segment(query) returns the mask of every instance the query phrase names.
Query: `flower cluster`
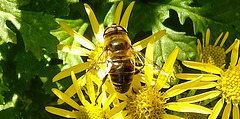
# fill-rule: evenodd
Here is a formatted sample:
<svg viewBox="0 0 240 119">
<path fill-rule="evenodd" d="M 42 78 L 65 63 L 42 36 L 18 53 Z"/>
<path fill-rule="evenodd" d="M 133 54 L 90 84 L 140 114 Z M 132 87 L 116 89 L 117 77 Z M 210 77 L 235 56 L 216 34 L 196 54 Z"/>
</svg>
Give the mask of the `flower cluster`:
<svg viewBox="0 0 240 119">
<path fill-rule="evenodd" d="M 226 54 L 231 51 L 236 44 L 237 43 L 236 41 L 226 50 L 222 47 L 227 39 L 228 35 L 229 37 L 229 32 L 226 33 L 223 38 L 222 41 L 218 47 L 217 45 L 218 43 L 223 34 L 224 33 L 221 33 L 215 42 L 214 45 L 210 45 L 209 43 L 210 39 L 210 29 L 207 29 L 205 42 L 205 46 L 203 47 L 202 48 L 199 38 L 197 41 L 198 43 L 197 48 L 199 59 L 201 62 L 211 64 L 221 68 L 224 69 L 224 68 L 226 64 Z"/>
<path fill-rule="evenodd" d="M 214 87 L 215 87 L 215 90 L 212 90 L 204 93 L 189 97 L 180 99 L 179 102 L 183 101 L 186 102 L 190 102 L 192 103 L 201 101 L 214 98 L 216 97 L 220 97 L 219 101 L 216 104 L 213 109 L 213 111 L 209 117 L 209 119 L 216 119 L 220 112 L 223 107 L 224 103 L 226 103 L 222 116 L 224 119 L 230 117 L 231 111 L 232 109 L 232 115 L 233 119 L 238 119 L 239 117 L 239 109 L 238 105 L 240 101 L 240 72 L 239 54 L 238 55 L 239 49 L 239 40 L 237 39 L 234 41 L 236 42 L 232 49 L 231 60 L 230 64 L 227 70 L 225 71 L 218 67 L 211 64 L 203 63 L 188 61 L 183 61 L 183 64 L 188 67 L 200 70 L 211 74 L 188 74 L 184 73 L 175 75 L 179 78 L 191 80 L 198 76 L 203 76 L 203 80 L 205 85 L 204 87 L 201 83 L 196 89 L 210 89 Z M 233 110 L 232 108 L 233 105 Z"/>
<path fill-rule="evenodd" d="M 58 45 L 58 49 L 62 51 L 71 53 L 82 56 L 88 56 L 88 61 L 62 71 L 53 78 L 53 83 L 70 75 L 73 83 L 64 93 L 57 89 L 52 89 L 52 91 L 59 99 L 58 104 L 66 103 L 75 109 L 71 111 L 51 106 L 48 106 L 44 109 L 53 114 L 68 118 L 74 118 L 78 119 L 87 118 L 91 119 L 94 118 L 123 118 L 146 119 L 155 118 L 170 119 L 179 119 L 183 117 L 189 118 L 194 117 L 202 117 L 206 118 L 209 114 L 209 119 L 216 119 L 226 101 L 226 105 L 223 114 L 223 118 L 229 118 L 233 109 L 232 118 L 239 119 L 239 109 L 238 105 L 240 101 L 240 64 L 238 60 L 239 40 L 236 39 L 234 43 L 225 51 L 222 47 L 228 36 L 228 31 L 219 46 L 217 46 L 218 42 L 222 35 L 219 36 L 214 45 L 209 45 L 210 32 L 207 28 L 206 43 L 205 47 L 202 46 L 199 39 L 197 48 L 200 62 L 183 61 L 182 64 L 188 67 L 201 70 L 208 73 L 200 74 L 181 73 L 175 75 L 177 78 L 189 80 L 179 84 L 175 84 L 170 88 L 168 82 L 173 74 L 174 65 L 179 51 L 178 47 L 172 51 L 162 68 L 153 63 L 154 42 L 159 39 L 165 34 L 165 30 L 160 31 L 132 45 L 132 54 L 136 57 L 136 64 L 142 61 L 142 66 L 136 66 L 135 72 L 140 71 L 134 75 L 130 88 L 126 93 L 120 93 L 116 91 L 108 73 L 112 69 L 106 67 L 106 59 L 102 57 L 105 52 L 104 45 L 107 45 L 104 41 L 104 27 L 98 23 L 97 19 L 93 11 L 88 4 L 83 4 L 87 13 L 95 36 L 98 41 L 96 45 L 83 36 L 79 34 L 62 22 L 59 23 L 64 30 L 85 48 L 76 47 L 65 45 Z M 123 6 L 122 0 L 118 5 L 115 12 L 113 24 L 120 26 L 127 29 L 129 17 L 135 2 L 130 3 L 123 15 L 121 20 L 121 14 Z M 221 97 L 212 110 L 203 106 L 198 105 L 200 101 L 216 98 Z M 178 99 L 185 91 L 192 90 L 211 89 L 210 91 L 193 96 Z M 226 64 L 225 58 L 227 53 L 232 51 L 231 62 L 227 70 L 224 68 Z M 82 72 L 86 69 L 86 73 L 78 79 L 76 77 L 74 73 Z M 80 102 L 73 100 L 75 93 Z M 145 56 L 139 52 L 146 48 Z M 175 113 L 180 113 L 177 117 Z"/>
</svg>

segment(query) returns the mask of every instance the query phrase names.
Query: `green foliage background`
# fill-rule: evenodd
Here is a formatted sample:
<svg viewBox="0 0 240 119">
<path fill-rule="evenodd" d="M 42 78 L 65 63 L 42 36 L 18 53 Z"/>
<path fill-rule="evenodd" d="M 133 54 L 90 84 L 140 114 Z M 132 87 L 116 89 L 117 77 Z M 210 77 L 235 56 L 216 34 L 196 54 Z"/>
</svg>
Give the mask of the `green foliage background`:
<svg viewBox="0 0 240 119">
<path fill-rule="evenodd" d="M 45 111 L 44 107 L 48 105 L 56 105 L 57 98 L 51 92 L 51 88 L 56 87 L 64 91 L 72 82 L 67 78 L 56 83 L 52 83 L 52 77 L 62 70 L 70 67 L 82 62 L 81 56 L 75 56 L 67 53 L 57 52 L 57 43 L 79 46 L 66 32 L 59 27 L 58 22 L 62 21 L 66 22 L 69 26 L 91 40 L 93 36 L 92 30 L 84 8 L 83 3 L 89 4 L 95 13 L 100 23 L 106 26 L 111 23 L 118 0 L 26 0 L 0 0 L 0 117 L 4 119 L 12 119 L 21 118 L 28 119 L 33 118 L 37 119 L 44 118 L 61 118 Z M 128 31 L 133 43 L 138 41 L 160 30 L 166 29 L 167 33 L 162 39 L 157 41 L 155 47 L 156 48 L 154 59 L 160 65 L 175 48 L 180 48 L 180 52 L 178 56 L 178 60 L 197 60 L 196 47 L 196 38 L 204 39 L 207 27 L 211 29 L 211 42 L 212 44 L 221 32 L 230 31 L 230 36 L 223 47 L 228 48 L 235 38 L 240 38 L 240 4 L 239 0 L 136 0 L 129 22 Z M 124 0 L 124 10 L 131 1 Z"/>
</svg>

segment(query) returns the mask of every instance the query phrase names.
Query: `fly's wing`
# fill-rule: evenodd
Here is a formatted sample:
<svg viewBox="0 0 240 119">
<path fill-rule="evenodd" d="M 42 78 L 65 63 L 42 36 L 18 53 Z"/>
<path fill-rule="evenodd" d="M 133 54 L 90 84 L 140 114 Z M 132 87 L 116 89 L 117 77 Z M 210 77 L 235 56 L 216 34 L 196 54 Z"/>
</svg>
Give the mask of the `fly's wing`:
<svg viewBox="0 0 240 119">
<path fill-rule="evenodd" d="M 97 98 L 96 96 L 97 94 L 95 93 L 99 91 L 101 86 L 103 85 L 102 81 L 106 76 L 107 78 L 108 72 L 109 72 L 111 67 L 111 63 L 108 63 L 106 58 L 107 54 L 106 50 L 104 50 L 95 58 L 96 59 L 90 62 L 92 63 L 88 65 L 90 66 L 86 66 L 87 68 L 86 73 L 78 79 L 79 86 L 80 84 L 82 88 L 87 93 L 92 103 L 95 103 Z M 76 92 L 73 85 L 71 85 L 64 93 L 70 97 L 72 97 Z M 63 102 L 63 101 L 59 99 L 58 102 L 60 104 L 64 103 Z M 93 85 L 97 85 L 98 88 L 96 90 L 96 86 Z M 82 83 L 79 83 L 80 82 Z"/>
<path fill-rule="evenodd" d="M 97 85 L 101 84 L 101 80 L 108 75 L 108 73 L 110 70 L 112 64 L 107 62 L 106 56 L 107 58 L 107 54 L 106 50 L 104 50 L 97 56 L 96 60 L 93 61 L 90 65 L 90 67 L 89 67 L 84 75 L 85 75 L 86 80 L 90 80 L 94 81 Z"/>
<path fill-rule="evenodd" d="M 90 85 L 94 85 L 97 84 L 99 88 L 102 83 L 102 81 L 101 81 L 108 73 L 111 67 L 110 64 L 107 63 L 106 56 L 106 51 L 104 50 L 95 58 L 96 59 L 90 62 L 86 62 L 89 64 L 87 65 L 84 64 L 83 67 L 87 67 L 83 70 L 87 69 L 85 74 L 78 79 L 79 86 L 80 84 L 83 90 L 84 89 L 86 93 L 88 93 L 90 98 L 92 102 L 95 102 L 95 92 L 98 92 Z M 70 97 L 72 97 L 76 92 L 76 91 L 73 85 L 71 85 L 64 93 Z M 63 102 L 63 101 L 59 99 L 58 102 L 58 104 L 62 104 Z M 92 83 L 94 82 L 95 84 Z"/>
<path fill-rule="evenodd" d="M 134 53 L 135 57 L 135 65 L 136 69 L 135 69 L 138 74 L 139 71 L 138 78 L 141 79 L 141 82 L 148 83 L 152 85 L 154 85 L 155 84 L 157 80 L 161 73 L 161 75 L 166 75 L 169 81 L 170 77 L 169 74 L 168 74 L 163 70 L 161 66 L 158 65 L 152 61 L 146 58 L 145 57 L 143 53 L 134 51 L 134 49 L 132 49 L 132 53 Z M 167 83 L 164 87 L 169 87 Z"/>
<path fill-rule="evenodd" d="M 108 63 L 107 58 L 106 60 L 107 54 L 106 50 L 103 50 L 92 63 L 87 71 L 84 75 L 84 77 L 86 80 L 86 92 L 88 95 L 92 103 L 96 102 L 102 91 L 102 87 L 108 76 L 108 72 L 110 71 L 111 67 L 111 63 Z M 96 89 L 97 88 L 92 85 L 95 85 L 96 83 L 98 88 Z M 99 91 L 99 94 L 97 94 L 95 93 Z M 98 95 L 97 97 L 95 96 Z"/>
</svg>

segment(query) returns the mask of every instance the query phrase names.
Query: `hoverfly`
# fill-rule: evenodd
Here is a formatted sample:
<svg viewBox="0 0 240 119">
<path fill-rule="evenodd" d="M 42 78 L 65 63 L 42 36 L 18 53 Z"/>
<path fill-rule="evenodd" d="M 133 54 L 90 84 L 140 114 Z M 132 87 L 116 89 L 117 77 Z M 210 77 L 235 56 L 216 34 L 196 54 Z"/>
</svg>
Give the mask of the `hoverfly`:
<svg viewBox="0 0 240 119">
<path fill-rule="evenodd" d="M 127 30 L 123 27 L 119 25 L 113 24 L 112 25 L 106 28 L 104 32 L 104 46 L 102 51 L 96 59 L 92 64 L 89 69 L 85 74 L 87 78 L 90 78 L 92 74 L 93 75 L 99 78 L 102 82 L 101 87 L 100 85 L 99 92 L 100 92 L 98 96 L 100 95 L 102 90 L 102 86 L 107 79 L 108 78 L 110 78 L 110 80 L 113 86 L 118 93 L 125 93 L 130 89 L 132 80 L 133 80 L 134 76 L 135 75 L 139 73 L 143 73 L 144 68 L 145 64 L 143 63 L 147 62 L 152 65 L 155 70 L 159 72 L 161 69 L 160 67 L 144 57 L 141 52 L 136 51 L 132 45 L 131 46 L 131 41 L 128 36 L 127 34 Z M 105 73 L 103 73 L 99 74 L 97 73 L 101 70 Z M 103 67 L 104 69 L 100 69 Z"/>
<path fill-rule="evenodd" d="M 153 66 L 158 73 L 161 69 L 159 66 L 155 65 L 152 61 L 148 60 L 143 56 L 141 52 L 135 50 L 131 43 L 131 41 L 128 36 L 126 28 L 120 24 L 119 26 L 118 24 L 119 20 L 117 23 L 113 23 L 113 24 L 106 28 L 103 34 L 104 42 L 102 47 L 102 51 L 92 63 L 85 75 L 86 76 L 86 80 L 92 76 L 96 77 L 100 80 L 102 80 L 102 83 L 99 89 L 99 93 L 98 97 L 101 93 L 103 84 L 109 78 L 113 86 L 117 92 L 121 93 L 125 93 L 130 89 L 132 80 L 136 74 L 143 72 L 145 64 L 145 62 L 147 62 Z M 115 16 L 114 18 L 121 17 L 119 16 Z M 104 73 L 98 73 L 102 71 Z M 92 25 L 93 29 L 95 28 Z"/>
<path fill-rule="evenodd" d="M 106 54 L 107 65 L 110 66 L 109 75 L 111 79 L 113 85 L 116 91 L 120 93 L 125 93 L 129 90 L 134 74 L 138 73 L 140 70 L 136 71 L 135 66 L 135 54 L 134 50 L 131 45 L 131 42 L 127 34 L 127 30 L 121 26 L 118 26 L 114 24 L 105 29 L 104 35 L 105 43 L 104 52 L 105 50 Z M 141 64 L 143 67 L 143 61 L 139 58 Z"/>
<path fill-rule="evenodd" d="M 100 85 L 98 98 L 102 91 L 102 87 L 106 80 L 109 79 L 111 83 L 117 92 L 122 93 L 126 93 L 130 89 L 132 81 L 136 74 L 142 73 L 146 72 L 144 70 L 145 64 L 152 65 L 154 68 L 157 75 L 161 70 L 165 74 L 166 72 L 162 70 L 159 66 L 154 64 L 151 60 L 147 60 L 140 51 L 147 46 L 148 42 L 152 42 L 157 40 L 161 38 L 165 33 L 165 31 L 160 31 L 132 45 L 126 30 L 131 10 L 133 6 L 134 2 L 129 5 L 123 15 L 121 22 L 120 23 L 120 19 L 121 11 L 123 6 L 123 2 L 120 2 L 115 13 L 113 24 L 106 28 L 101 36 L 99 30 L 100 28 L 96 18 L 91 8 L 86 4 L 84 4 L 86 10 L 88 14 L 92 28 L 96 38 L 99 38 L 99 46 L 95 46 L 93 44 L 89 44 L 89 41 L 86 42 L 86 38 L 83 37 L 66 25 L 60 24 L 72 37 L 79 36 L 77 37 L 82 42 L 78 42 L 89 49 L 97 52 L 99 55 L 90 58 L 91 62 L 90 66 L 88 66 L 90 62 L 86 62 L 84 66 L 81 70 L 74 70 L 75 73 L 88 69 L 82 78 L 86 83 L 84 84 L 90 84 L 92 80 L 99 85 Z M 69 73 L 69 69 L 59 73 L 59 74 L 54 77 L 53 81 L 57 81 L 63 77 L 61 76 Z M 68 88 L 70 90 L 75 87 L 72 86 Z M 69 94 L 70 98 L 74 93 Z M 100 46 L 101 53 L 98 52 Z M 88 54 L 92 57 L 93 55 Z M 75 66 L 80 66 L 79 64 Z M 87 46 L 84 44 L 88 44 Z"/>
</svg>

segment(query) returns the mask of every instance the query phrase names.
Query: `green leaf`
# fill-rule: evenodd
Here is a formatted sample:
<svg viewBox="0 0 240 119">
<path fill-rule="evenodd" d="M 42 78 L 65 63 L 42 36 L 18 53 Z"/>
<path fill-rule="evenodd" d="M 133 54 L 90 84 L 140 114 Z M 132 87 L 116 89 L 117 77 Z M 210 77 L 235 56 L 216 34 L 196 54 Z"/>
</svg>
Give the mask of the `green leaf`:
<svg viewBox="0 0 240 119">
<path fill-rule="evenodd" d="M 6 42 L 17 43 L 16 33 L 15 32 L 14 27 L 20 32 L 23 38 L 24 43 L 26 52 L 27 51 L 31 51 L 37 59 L 41 59 L 42 55 L 42 51 L 44 47 L 48 52 L 56 52 L 56 46 L 58 42 L 56 38 L 52 36 L 49 32 L 51 29 L 55 29 L 58 26 L 54 19 L 52 15 L 49 15 L 38 12 L 25 11 L 17 9 L 18 8 L 18 4 L 14 0 L 13 2 L 9 2 L 5 0 L 0 0 L 0 28 L 1 26 L 0 33 L 0 43 Z M 10 22 L 10 25 L 6 24 L 6 22 Z"/>
<path fill-rule="evenodd" d="M 180 1 L 182 0 L 172 0 L 174 1 L 170 3 L 170 9 L 174 9 L 178 14 L 181 25 L 185 23 L 186 18 L 190 18 L 193 22 L 194 34 L 199 33 L 199 32 L 203 34 L 203 38 L 205 39 L 205 33 L 207 28 L 210 28 L 213 33 L 211 38 L 213 38 L 212 42 L 216 41 L 215 40 L 221 32 L 225 32 L 228 31 L 230 32 L 230 36 L 228 41 L 226 42 L 230 43 L 229 46 L 233 42 L 236 37 L 240 37 L 240 33 L 239 35 L 240 30 L 236 28 L 238 28 L 240 24 L 239 18 L 240 20 L 240 7 L 239 5 L 240 1 L 236 0 L 231 1 L 219 0 L 215 0 L 209 1 L 201 6 L 199 7 L 191 7 L 190 5 L 194 3 L 192 0 Z"/>
<path fill-rule="evenodd" d="M 181 32 L 175 32 L 171 30 L 168 30 L 168 32 L 164 37 L 157 41 L 156 41 L 155 45 L 154 58 L 157 64 L 161 64 L 161 62 L 166 61 L 166 60 L 171 52 L 176 48 L 179 48 L 180 50 L 180 51 L 177 57 L 178 60 L 183 60 L 190 59 L 195 60 L 196 58 L 196 46 L 195 39 L 197 38 L 190 36 L 186 36 L 185 33 Z"/>
<path fill-rule="evenodd" d="M 160 40 L 156 41 L 155 46 L 155 48 L 154 59 L 157 64 L 160 64 L 166 60 L 169 55 L 175 48 L 179 48 L 180 50 L 177 59 L 180 60 L 190 59 L 195 60 L 197 55 L 196 50 L 196 37 L 192 36 L 187 36 L 185 32 L 180 31 L 176 31 L 163 24 L 163 22 L 170 18 L 170 13 L 169 11 L 171 8 L 172 1 L 160 1 L 162 2 L 148 3 L 136 2 L 136 3 L 133 9 L 132 17 L 130 18 L 129 29 L 129 36 L 131 37 L 135 37 L 134 39 L 140 40 L 144 38 L 136 38 L 136 33 L 143 31 L 146 32 L 150 31 L 154 33 L 161 30 L 166 30 L 166 35 L 163 36 Z"/>
<path fill-rule="evenodd" d="M 69 87 L 72 83 L 70 77 L 69 79 L 65 79 L 58 82 L 58 85 L 57 84 L 52 82 L 53 77 L 58 73 L 60 72 L 60 70 L 59 66 L 55 65 L 51 65 L 53 66 L 49 66 L 45 67 L 39 75 L 41 80 L 43 84 L 42 88 L 44 89 L 46 94 L 52 94 L 51 88 L 52 90 L 52 88 L 56 88 L 58 87 L 56 86 L 61 85 L 61 88 L 65 89 Z"/>
<path fill-rule="evenodd" d="M 0 83 L 0 105 L 4 104 L 5 103 L 3 93 L 5 91 L 10 91 L 10 89 L 2 83 L 2 80 Z"/>
<path fill-rule="evenodd" d="M 25 83 L 25 80 L 27 84 L 32 78 L 33 78 L 37 75 L 46 67 L 44 66 L 48 63 L 44 60 L 42 60 L 40 61 L 35 58 L 31 52 L 19 51 L 21 52 L 17 52 L 16 57 L 15 55 L 14 61 L 16 61 L 16 72 L 18 76 L 19 81 L 20 80 L 24 80 Z"/>
<path fill-rule="evenodd" d="M 50 31 L 52 32 L 50 33 L 57 37 L 60 42 L 60 44 L 74 46 L 81 47 L 81 45 L 69 35 L 66 31 L 61 28 L 58 29 Z M 62 70 L 78 64 L 83 62 L 80 56 L 71 54 L 70 53 L 66 53 L 62 51 L 59 51 L 59 58 L 63 60 L 63 64 L 65 65 L 62 69 Z M 82 19 L 72 20 L 56 19 L 56 21 L 60 22 L 64 22 L 70 27 L 74 30 L 83 35 L 83 34 L 88 26 L 88 24 L 83 22 L 83 20 Z"/>
<path fill-rule="evenodd" d="M 0 112 L 1 118 L 10 119 L 15 119 L 20 117 L 18 116 L 22 115 L 19 113 L 22 113 L 13 109 L 15 108 L 8 108 L 8 109 L 1 111 Z"/>
<path fill-rule="evenodd" d="M 79 2 L 79 0 L 67 0 L 68 3 L 75 3 Z"/>
<path fill-rule="evenodd" d="M 211 41 L 209 42 L 214 42 L 220 33 L 223 32 L 229 31 L 230 35 L 224 47 L 229 47 L 236 37 L 240 37 L 240 30 L 236 28 L 240 27 L 240 23 L 239 19 L 240 15 L 240 8 L 238 5 L 239 1 L 236 0 L 232 1 L 219 0 L 209 1 L 204 1 L 182 0 L 166 0 L 158 2 L 154 1 L 150 2 L 143 2 L 137 1 L 133 9 L 132 17 L 130 18 L 129 35 L 133 38 L 138 32 L 145 31 L 145 32 L 150 31 L 154 33 L 160 30 L 166 29 L 166 35 L 158 41 L 156 42 L 155 51 L 155 56 L 154 58 L 159 65 L 161 61 L 165 61 L 165 60 L 174 48 L 180 48 L 180 51 L 178 57 L 179 60 L 197 60 L 196 45 L 196 38 L 193 36 L 187 36 L 190 35 L 203 34 L 202 39 L 205 39 L 205 33 L 207 28 L 211 28 Z M 189 29 L 193 29 L 192 34 L 190 33 L 186 34 Z M 175 15 L 175 11 L 177 16 L 173 16 Z M 174 12 L 169 12 L 172 10 Z"/>
<path fill-rule="evenodd" d="M 20 8 L 26 11 L 31 10 L 29 11 L 42 12 L 46 14 L 50 14 L 56 16 L 67 16 L 69 14 L 70 10 L 70 8 L 69 8 L 66 0 L 31 0 L 29 4 L 25 6 L 24 6 Z M 72 2 L 74 2 L 73 0 Z"/>
<path fill-rule="evenodd" d="M 2 83 L 0 83 L 0 92 L 3 91 L 9 91 L 10 89 Z"/>
</svg>

